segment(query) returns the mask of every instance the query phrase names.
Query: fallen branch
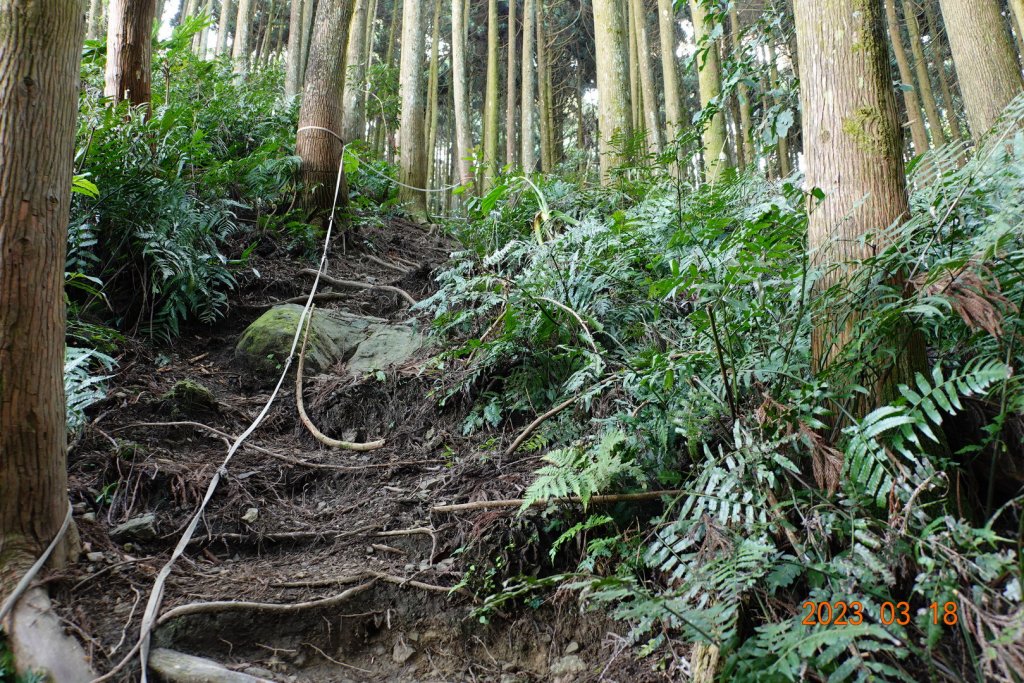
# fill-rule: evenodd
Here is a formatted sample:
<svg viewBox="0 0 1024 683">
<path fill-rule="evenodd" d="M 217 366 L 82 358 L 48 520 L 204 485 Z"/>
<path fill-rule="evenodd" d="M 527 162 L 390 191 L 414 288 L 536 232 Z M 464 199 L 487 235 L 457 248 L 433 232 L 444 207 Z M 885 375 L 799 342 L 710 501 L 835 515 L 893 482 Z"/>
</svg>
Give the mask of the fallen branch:
<svg viewBox="0 0 1024 683">
<path fill-rule="evenodd" d="M 416 305 L 418 302 L 407 292 L 401 288 L 389 285 L 378 285 L 362 282 L 337 279 L 321 273 L 320 278 L 332 286 L 359 289 L 365 289 L 367 290 L 376 289 L 393 292 L 405 299 L 411 305 Z M 315 276 L 317 271 L 307 269 L 303 269 L 300 273 L 308 275 Z"/>
<path fill-rule="evenodd" d="M 306 610 L 331 607 L 341 603 L 369 589 L 375 582 L 370 581 L 361 585 L 350 588 L 337 595 L 326 598 L 298 603 L 285 604 L 238 601 L 222 601 L 191 603 L 174 608 L 162 615 L 157 621 L 157 625 L 161 625 L 169 621 L 186 616 L 219 612 L 245 610 L 279 614 L 283 614 Z"/>
<path fill-rule="evenodd" d="M 302 346 L 298 358 L 298 364 L 296 376 L 296 402 L 300 419 L 309 432 L 320 442 L 328 447 L 363 452 L 379 449 L 385 445 L 385 441 L 381 440 L 365 443 L 355 443 L 333 439 L 324 434 L 312 423 L 305 410 L 303 398 L 303 380 L 304 358 L 308 337 L 309 327 L 312 320 L 312 312 L 304 332 Z"/>
<path fill-rule="evenodd" d="M 677 496 L 685 492 L 681 490 L 664 490 L 650 492 L 626 494 L 606 495 L 597 495 L 589 497 L 588 504 L 597 505 L 653 500 L 666 496 Z M 453 512 L 500 508 L 513 508 L 520 507 L 527 501 L 524 499 L 509 499 L 505 500 L 481 501 L 459 504 L 435 506 L 431 508 L 431 512 Z M 581 498 L 577 496 L 554 498 L 532 501 L 529 507 L 546 507 L 552 504 L 579 504 L 583 502 Z"/>
<path fill-rule="evenodd" d="M 511 456 L 522 444 L 542 423 L 561 412 L 573 404 L 578 400 L 579 396 L 576 396 L 567 400 L 541 415 L 528 425 L 508 448 L 505 452 L 505 457 Z"/>
<path fill-rule="evenodd" d="M 411 271 L 404 267 L 390 262 L 370 254 L 365 254 L 365 257 L 369 260 L 384 267 L 406 275 L 410 274 Z"/>
</svg>

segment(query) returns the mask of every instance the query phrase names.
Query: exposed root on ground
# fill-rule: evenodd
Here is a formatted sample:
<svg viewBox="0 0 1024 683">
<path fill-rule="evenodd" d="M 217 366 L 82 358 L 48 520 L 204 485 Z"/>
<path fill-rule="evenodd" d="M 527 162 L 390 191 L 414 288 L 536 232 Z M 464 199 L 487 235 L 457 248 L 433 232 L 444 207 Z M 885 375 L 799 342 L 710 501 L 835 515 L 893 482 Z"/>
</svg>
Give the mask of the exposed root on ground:
<svg viewBox="0 0 1024 683">
<path fill-rule="evenodd" d="M 400 296 L 404 299 L 411 305 L 415 305 L 419 302 L 403 289 L 390 285 L 379 285 L 355 281 L 337 279 L 322 273 L 319 277 L 324 281 L 333 286 L 354 289 L 374 289 L 392 292 Z M 305 275 L 316 276 L 316 271 L 309 269 L 304 269 L 300 272 Z"/>
</svg>

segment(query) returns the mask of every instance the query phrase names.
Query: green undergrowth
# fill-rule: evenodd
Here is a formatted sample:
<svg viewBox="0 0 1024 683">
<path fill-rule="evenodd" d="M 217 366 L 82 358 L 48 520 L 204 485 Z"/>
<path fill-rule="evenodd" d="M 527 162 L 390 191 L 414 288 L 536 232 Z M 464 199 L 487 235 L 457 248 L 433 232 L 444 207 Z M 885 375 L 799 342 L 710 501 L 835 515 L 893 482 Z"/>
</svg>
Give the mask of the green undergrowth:
<svg viewBox="0 0 1024 683">
<path fill-rule="evenodd" d="M 807 214 L 824 196 L 818 189 L 806 194 L 794 182 L 771 183 L 756 175 L 732 174 L 717 186 L 697 188 L 656 181 L 643 193 L 508 176 L 471 206 L 474 220 L 456 230 L 465 248 L 438 278 L 440 289 L 424 306 L 434 312 L 436 329 L 452 345 L 436 361 L 446 372 L 436 391 L 441 403 L 470 400 L 464 432 L 519 431 L 536 416 L 571 399 L 571 405 L 544 422 L 513 457 L 541 455 L 522 513 L 536 530 L 539 562 L 524 571 L 509 571 L 509 562 L 474 568 L 477 589 L 488 596 L 482 616 L 512 600 L 536 605 L 555 587 L 577 590 L 584 603 L 629 623 L 631 636 L 655 670 L 671 666 L 676 641 L 713 643 L 722 649 L 722 680 L 1014 680 L 1024 653 L 1020 480 L 1012 480 L 1024 416 L 1020 307 L 1024 301 L 1024 133 L 1024 101 L 1007 111 L 1008 123 L 961 168 L 957 149 L 941 149 L 915 164 L 911 219 L 864 238 L 874 256 L 851 265 L 854 277 L 828 289 L 806 246 Z M 854 407 L 906 347 L 912 333 L 924 336 L 930 365 L 891 402 L 859 418 Z M 812 374 L 809 349 L 813 319 L 850 320 L 855 340 L 825 373 Z M 807 603 L 859 603 L 863 620 L 845 625 L 806 625 Z M 673 489 L 660 504 L 588 506 L 594 494 Z M 583 513 L 566 509 L 526 512 L 530 502 L 571 495 L 584 500 Z M 883 624 L 885 603 L 906 616 Z M 942 623 L 947 604 L 955 605 L 957 624 Z"/>
</svg>

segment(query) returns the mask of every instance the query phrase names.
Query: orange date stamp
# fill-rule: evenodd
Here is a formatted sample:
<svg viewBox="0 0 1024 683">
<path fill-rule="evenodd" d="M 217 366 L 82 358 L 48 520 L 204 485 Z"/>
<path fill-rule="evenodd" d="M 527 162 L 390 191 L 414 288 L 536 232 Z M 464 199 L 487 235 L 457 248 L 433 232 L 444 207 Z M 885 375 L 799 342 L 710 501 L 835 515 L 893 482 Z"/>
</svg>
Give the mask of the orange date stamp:
<svg viewBox="0 0 1024 683">
<path fill-rule="evenodd" d="M 912 620 L 911 605 L 906 602 L 883 602 L 878 608 L 878 613 L 867 614 L 865 606 L 856 600 L 851 602 L 805 601 L 802 606 L 805 613 L 801 624 L 815 626 L 856 626 L 864 623 L 865 617 L 874 617 L 877 621 L 886 626 L 894 624 L 902 626 L 909 624 Z M 933 624 L 954 627 L 958 622 L 958 606 L 956 602 L 948 601 L 942 604 L 934 601 L 928 608 Z"/>
</svg>

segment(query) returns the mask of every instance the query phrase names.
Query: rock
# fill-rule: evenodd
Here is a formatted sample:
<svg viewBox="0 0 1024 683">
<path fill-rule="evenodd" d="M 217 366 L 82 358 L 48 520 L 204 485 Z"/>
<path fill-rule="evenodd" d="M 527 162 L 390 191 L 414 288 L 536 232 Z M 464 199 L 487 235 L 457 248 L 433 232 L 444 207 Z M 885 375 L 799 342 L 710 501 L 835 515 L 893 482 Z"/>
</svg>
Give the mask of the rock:
<svg viewBox="0 0 1024 683">
<path fill-rule="evenodd" d="M 246 511 L 242 517 L 242 521 L 243 521 L 249 524 L 253 523 L 258 519 L 259 513 L 258 509 L 254 507 L 249 507 Z"/>
<path fill-rule="evenodd" d="M 179 381 L 167 392 L 161 396 L 162 401 L 169 405 L 173 413 L 179 415 L 188 415 L 206 412 L 219 412 L 219 403 L 211 390 L 200 383 L 189 379 Z"/>
<path fill-rule="evenodd" d="M 400 639 L 395 644 L 392 655 L 393 661 L 397 664 L 405 664 L 415 653 L 415 649 L 404 642 L 404 640 Z"/>
<path fill-rule="evenodd" d="M 340 311 L 316 309 L 313 314 L 305 358 L 305 371 L 311 374 L 324 371 L 339 362 L 349 361 L 349 369 L 356 374 L 387 368 L 404 362 L 423 346 L 425 338 L 410 325 L 389 323 L 376 318 L 367 318 Z M 260 383 L 274 383 L 290 350 L 296 329 L 303 308 L 295 303 L 271 308 L 247 328 L 236 345 L 234 359 L 236 366 Z"/>
<path fill-rule="evenodd" d="M 559 678 L 567 681 L 578 680 L 576 675 L 585 671 L 587 667 L 579 655 L 572 654 L 556 659 L 551 666 L 549 672 L 552 677 Z"/>
<path fill-rule="evenodd" d="M 110 532 L 110 538 L 115 541 L 122 542 L 131 540 L 140 541 L 145 541 L 154 539 L 157 536 L 156 525 L 157 516 L 153 513 L 148 513 L 141 516 L 133 518 L 117 527 Z"/>
<path fill-rule="evenodd" d="M 564 654 L 569 655 L 578 652 L 580 648 L 578 641 L 571 641 L 565 648 Z"/>
<path fill-rule="evenodd" d="M 211 660 L 161 648 L 153 650 L 149 657 L 149 668 L 157 675 L 158 679 L 170 683 L 275 683 L 270 679 L 230 670 Z"/>
<path fill-rule="evenodd" d="M 86 559 L 90 562 L 97 563 L 105 561 L 105 554 L 102 552 L 90 552 L 86 554 Z"/>
<path fill-rule="evenodd" d="M 82 520 L 90 522 L 97 522 L 97 516 L 95 512 L 87 512 L 82 515 Z"/>
</svg>

